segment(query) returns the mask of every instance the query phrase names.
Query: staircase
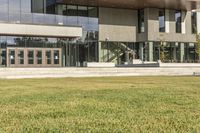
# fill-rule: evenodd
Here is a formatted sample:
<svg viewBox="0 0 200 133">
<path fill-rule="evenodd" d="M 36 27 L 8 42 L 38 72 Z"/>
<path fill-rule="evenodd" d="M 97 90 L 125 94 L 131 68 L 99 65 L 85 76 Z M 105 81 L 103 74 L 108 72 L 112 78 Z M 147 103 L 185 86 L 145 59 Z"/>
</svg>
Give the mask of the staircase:
<svg viewBox="0 0 200 133">
<path fill-rule="evenodd" d="M 108 58 L 107 62 L 115 62 L 113 61 L 117 60 L 118 56 L 120 59 L 126 52 L 133 53 L 134 55 L 134 50 L 133 50 L 123 43 L 118 44 L 114 42 L 113 41 L 112 45 L 109 45 L 108 49 L 112 54 L 111 58 L 110 56 L 109 59 Z M 103 58 L 104 58 L 108 55 L 104 55 Z"/>
</svg>

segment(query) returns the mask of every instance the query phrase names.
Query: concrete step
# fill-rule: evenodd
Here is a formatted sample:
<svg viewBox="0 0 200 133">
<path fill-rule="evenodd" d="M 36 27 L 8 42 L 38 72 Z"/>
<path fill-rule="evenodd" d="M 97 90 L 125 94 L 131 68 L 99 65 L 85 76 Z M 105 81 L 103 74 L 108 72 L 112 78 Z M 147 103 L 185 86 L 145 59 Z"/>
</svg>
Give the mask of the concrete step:
<svg viewBox="0 0 200 133">
<path fill-rule="evenodd" d="M 44 78 L 49 77 L 47 78 L 62 77 L 95 77 L 114 76 L 179 76 L 183 75 L 190 76 L 194 75 L 194 73 L 200 73 L 200 67 L 193 67 L 189 68 L 189 69 L 184 67 L 180 68 L 173 68 L 175 67 L 169 68 L 162 68 L 154 67 L 149 68 L 140 67 L 136 68 L 0 68 L 0 78 L 6 78 L 10 79 L 17 78 Z"/>
</svg>

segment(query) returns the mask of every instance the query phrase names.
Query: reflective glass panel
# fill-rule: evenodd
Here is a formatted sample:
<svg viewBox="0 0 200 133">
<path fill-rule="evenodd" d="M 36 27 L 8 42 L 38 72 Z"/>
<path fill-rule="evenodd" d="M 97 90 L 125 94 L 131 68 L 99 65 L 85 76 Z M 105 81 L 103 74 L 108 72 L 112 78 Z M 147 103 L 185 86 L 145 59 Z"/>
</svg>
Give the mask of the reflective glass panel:
<svg viewBox="0 0 200 133">
<path fill-rule="evenodd" d="M 54 64 L 59 64 L 59 50 L 54 50 Z"/>
<path fill-rule="evenodd" d="M 32 50 L 28 50 L 28 64 L 34 64 L 34 51 Z"/>
<path fill-rule="evenodd" d="M 182 14 L 181 11 L 177 10 L 175 11 L 175 15 L 176 29 L 176 33 L 181 33 L 182 32 L 181 25 Z"/>
<path fill-rule="evenodd" d="M 73 5 L 67 5 L 67 16 L 77 16 L 77 6 Z"/>
<path fill-rule="evenodd" d="M 46 51 L 46 62 L 47 64 L 51 64 L 51 50 L 47 50 L 49 51 Z"/>
<path fill-rule="evenodd" d="M 18 64 L 24 64 L 24 50 L 19 50 L 18 53 Z"/>
<path fill-rule="evenodd" d="M 158 17 L 159 21 L 159 32 L 165 32 L 165 11 L 166 10 L 162 9 L 160 10 L 159 11 L 159 19 Z"/>
<path fill-rule="evenodd" d="M 37 52 L 37 64 L 42 64 L 42 52 L 43 51 L 39 50 Z"/>
<path fill-rule="evenodd" d="M 32 0 L 32 8 L 31 8 L 33 13 L 44 13 L 44 0 Z"/>
</svg>

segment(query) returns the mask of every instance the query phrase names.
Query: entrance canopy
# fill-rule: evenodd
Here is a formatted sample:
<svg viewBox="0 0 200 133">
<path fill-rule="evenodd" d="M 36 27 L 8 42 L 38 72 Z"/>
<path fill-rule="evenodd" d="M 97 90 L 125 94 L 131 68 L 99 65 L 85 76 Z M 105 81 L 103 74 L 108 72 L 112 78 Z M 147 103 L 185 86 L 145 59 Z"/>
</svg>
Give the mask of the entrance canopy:
<svg viewBox="0 0 200 133">
<path fill-rule="evenodd" d="M 86 5 L 93 6 L 111 7 L 117 8 L 121 8 L 138 9 L 151 7 L 154 8 L 161 8 L 176 9 L 189 10 L 198 9 L 200 6 L 200 0 L 57 0 L 57 3 L 74 4 Z"/>
</svg>

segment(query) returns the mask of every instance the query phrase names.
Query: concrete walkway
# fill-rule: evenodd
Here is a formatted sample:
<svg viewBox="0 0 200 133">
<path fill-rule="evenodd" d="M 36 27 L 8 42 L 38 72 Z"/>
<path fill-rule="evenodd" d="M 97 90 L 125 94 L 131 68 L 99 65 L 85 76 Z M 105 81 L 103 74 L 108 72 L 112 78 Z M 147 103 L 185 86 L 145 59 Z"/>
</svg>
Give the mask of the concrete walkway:
<svg viewBox="0 0 200 133">
<path fill-rule="evenodd" d="M 3 79 L 9 79 L 28 78 L 48 78 L 67 77 L 95 77 L 114 76 L 191 76 L 195 74 L 193 73 L 200 74 L 200 67 L 181 67 L 175 68 L 171 67 L 165 68 L 159 68 L 157 67 L 153 68 L 149 68 L 145 67 L 145 68 L 140 67 L 138 68 L 0 68 L 0 78 Z"/>
</svg>

